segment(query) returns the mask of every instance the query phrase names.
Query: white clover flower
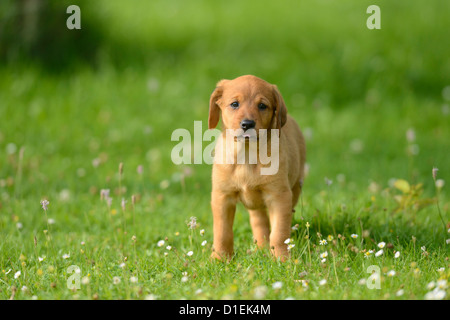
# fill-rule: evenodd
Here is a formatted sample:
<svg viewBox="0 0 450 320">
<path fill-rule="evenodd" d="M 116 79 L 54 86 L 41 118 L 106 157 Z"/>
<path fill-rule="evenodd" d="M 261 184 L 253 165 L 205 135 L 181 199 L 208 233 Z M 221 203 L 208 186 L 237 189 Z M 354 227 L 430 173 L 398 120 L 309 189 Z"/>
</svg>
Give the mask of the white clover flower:
<svg viewBox="0 0 450 320">
<path fill-rule="evenodd" d="M 16 279 L 20 277 L 21 275 L 21 271 L 17 271 L 14 275 L 15 280 Z"/>
<path fill-rule="evenodd" d="M 85 285 L 89 284 L 89 278 L 90 277 L 86 276 L 81 279 L 81 283 Z"/>
<path fill-rule="evenodd" d="M 445 298 L 446 294 L 447 293 L 443 290 L 438 289 L 440 288 L 435 288 L 434 290 L 427 293 L 424 298 L 426 299 L 424 300 L 441 300 Z"/>
<path fill-rule="evenodd" d="M 123 269 L 126 267 L 126 264 L 123 262 L 118 266 Z"/>
<path fill-rule="evenodd" d="M 43 261 L 45 257 L 38 257 L 38 261 L 41 262 Z"/>
<path fill-rule="evenodd" d="M 160 188 L 164 190 L 165 189 L 167 189 L 170 185 L 170 181 L 166 179 L 164 181 L 163 179 L 160 183 Z"/>
<path fill-rule="evenodd" d="M 327 280 L 325 279 L 323 279 L 319 281 L 319 285 L 322 286 L 326 284 L 327 282 Z"/>
<path fill-rule="evenodd" d="M 21 229 L 23 228 L 23 224 L 19 222 L 17 222 L 16 227 L 16 228 L 20 230 Z"/>
<path fill-rule="evenodd" d="M 445 181 L 442 179 L 437 179 L 435 183 L 436 187 L 436 188 L 440 189 L 443 188 L 444 184 L 445 186 Z"/>
<path fill-rule="evenodd" d="M 444 269 L 446 268 L 442 267 L 436 270 L 439 272 L 443 272 L 446 270 Z"/>
<path fill-rule="evenodd" d="M 160 247 L 162 247 L 165 243 L 165 241 L 163 240 L 161 240 L 157 242 L 157 246 Z"/>
<path fill-rule="evenodd" d="M 404 291 L 405 290 L 401 289 L 396 292 L 396 296 L 403 296 L 404 295 Z"/>
<path fill-rule="evenodd" d="M 433 290 L 431 289 L 435 288 L 436 284 L 434 281 L 431 281 L 431 282 L 426 285 L 428 286 L 426 286 L 428 290 Z"/>
<path fill-rule="evenodd" d="M 354 139 L 350 142 L 350 148 L 353 153 L 357 154 L 362 152 L 364 148 L 364 142 L 360 139 L 356 139 L 358 138 Z"/>
<path fill-rule="evenodd" d="M 288 238 L 283 242 L 286 244 L 288 244 L 293 243 L 293 239 L 289 238 Z"/>
<path fill-rule="evenodd" d="M 121 279 L 120 278 L 116 276 L 117 277 L 113 277 L 113 284 L 116 285 L 120 283 L 121 281 Z"/>
<path fill-rule="evenodd" d="M 169 252 L 172 248 L 169 244 L 167 247 L 166 245 L 166 250 L 169 250 Z"/>
<path fill-rule="evenodd" d="M 187 276 L 183 276 L 181 279 L 181 283 L 182 281 L 183 283 L 188 281 L 188 277 Z"/>
<path fill-rule="evenodd" d="M 309 287 L 309 281 L 307 280 L 299 280 L 299 281 L 302 285 L 302 287 L 307 288 Z"/>
<path fill-rule="evenodd" d="M 200 288 L 196 290 L 195 293 L 197 295 L 204 293 L 202 292 L 204 291 Z"/>
<path fill-rule="evenodd" d="M 381 249 L 383 249 L 385 247 L 386 243 L 384 242 L 380 242 L 380 244 L 379 242 L 377 246 Z"/>
<path fill-rule="evenodd" d="M 134 276 L 130 277 L 130 282 L 133 283 L 137 283 L 138 282 L 138 278 Z"/>
<path fill-rule="evenodd" d="M 187 252 L 188 257 L 189 256 L 192 256 L 193 255 L 193 251 L 191 251 Z"/>
<path fill-rule="evenodd" d="M 406 132 L 406 137 L 407 141 L 411 143 L 414 142 L 416 137 L 415 132 L 413 128 L 409 128 Z"/>
<path fill-rule="evenodd" d="M 447 280 L 445 279 L 441 279 L 443 280 L 439 280 L 437 283 L 437 287 L 441 289 L 446 289 L 447 287 Z"/>
<path fill-rule="evenodd" d="M 381 250 L 380 250 L 375 253 L 375 257 L 378 257 L 382 255 L 384 251 L 383 250 L 382 248 Z"/>
<path fill-rule="evenodd" d="M 392 277 L 396 275 L 396 272 L 393 270 L 392 270 L 388 272 L 387 275 L 388 277 Z"/>
<path fill-rule="evenodd" d="M 266 286 L 259 286 L 254 289 L 254 298 L 258 300 L 259 300 L 263 299 L 266 295 L 268 290 Z"/>
<path fill-rule="evenodd" d="M 394 258 L 399 258 L 400 257 L 400 253 L 401 252 L 397 251 L 394 256 Z"/>
<path fill-rule="evenodd" d="M 207 241 L 205 240 L 200 244 L 203 246 L 205 246 L 207 243 Z"/>
<path fill-rule="evenodd" d="M 272 284 L 272 288 L 276 290 L 277 289 L 281 289 L 283 285 L 284 284 L 280 281 L 278 281 Z"/>
<path fill-rule="evenodd" d="M 143 299 L 148 300 L 156 300 L 157 298 L 157 296 L 153 294 L 150 294 L 148 295 Z"/>
</svg>

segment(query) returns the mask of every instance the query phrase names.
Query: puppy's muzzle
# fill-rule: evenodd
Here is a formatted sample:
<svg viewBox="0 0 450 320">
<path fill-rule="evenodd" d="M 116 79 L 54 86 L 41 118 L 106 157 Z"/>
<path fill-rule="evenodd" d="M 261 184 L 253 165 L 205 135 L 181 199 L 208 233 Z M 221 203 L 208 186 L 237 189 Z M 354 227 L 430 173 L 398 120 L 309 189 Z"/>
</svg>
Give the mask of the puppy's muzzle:
<svg viewBox="0 0 450 320">
<path fill-rule="evenodd" d="M 242 129 L 238 129 L 235 136 L 235 141 L 241 141 L 258 140 L 258 136 L 256 130 L 253 128 L 251 129 L 246 130 Z"/>
</svg>

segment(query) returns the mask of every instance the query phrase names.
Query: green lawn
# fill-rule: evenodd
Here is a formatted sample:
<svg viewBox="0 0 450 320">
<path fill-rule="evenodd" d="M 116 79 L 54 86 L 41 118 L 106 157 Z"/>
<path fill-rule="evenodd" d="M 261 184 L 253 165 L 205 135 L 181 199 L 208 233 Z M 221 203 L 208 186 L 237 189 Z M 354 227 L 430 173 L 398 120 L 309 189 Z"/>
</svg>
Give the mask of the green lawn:
<svg viewBox="0 0 450 320">
<path fill-rule="evenodd" d="M 369 31 L 366 26 L 368 1 L 226 1 L 137 1 L 131 5 L 123 1 L 99 1 L 81 3 L 82 31 L 62 31 L 100 34 L 89 59 L 58 60 L 68 47 L 59 47 L 53 63 L 41 62 L 40 58 L 24 57 L 0 61 L 0 299 L 412 299 L 449 299 L 449 226 L 450 86 L 450 43 L 448 39 L 450 3 L 443 1 L 379 1 L 382 29 Z M 218 80 L 252 73 L 278 86 L 292 115 L 306 134 L 308 174 L 293 223 L 291 259 L 283 264 L 273 259 L 268 252 L 255 250 L 246 209 L 239 205 L 235 222 L 235 256 L 230 263 L 211 261 L 212 217 L 210 209 L 211 165 L 176 165 L 171 162 L 171 133 L 179 127 L 193 131 L 194 121 L 202 121 L 206 130 L 209 96 Z M 372 265 L 379 271 L 379 289 L 369 287 L 376 282 L 367 270 Z M 80 278 L 80 289 L 68 289 L 67 280 Z M 110 189 L 111 205 L 100 198 L 101 189 Z M 196 217 L 197 228 L 189 229 L 190 217 Z M 45 212 L 40 203 L 44 198 L 51 202 Z M 431 169 L 437 167 L 437 187 Z M 76 273 L 68 267 L 77 266 L 80 273 Z"/>
</svg>

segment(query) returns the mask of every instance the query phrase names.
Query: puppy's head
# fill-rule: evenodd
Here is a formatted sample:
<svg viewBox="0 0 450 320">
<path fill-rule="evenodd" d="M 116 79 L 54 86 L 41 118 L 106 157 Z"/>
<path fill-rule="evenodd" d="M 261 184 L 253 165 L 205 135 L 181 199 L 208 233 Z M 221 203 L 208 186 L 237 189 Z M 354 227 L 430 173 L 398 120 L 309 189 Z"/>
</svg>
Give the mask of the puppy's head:
<svg viewBox="0 0 450 320">
<path fill-rule="evenodd" d="M 249 136 L 244 132 L 249 132 L 254 129 L 258 135 L 259 129 L 280 129 L 285 124 L 287 116 L 287 110 L 283 99 L 277 87 L 257 77 L 250 75 L 245 75 L 232 80 L 220 80 L 210 98 L 209 119 L 208 123 L 209 129 L 215 128 L 219 122 L 220 114 L 222 115 L 223 130 L 227 129 L 231 129 L 235 130 L 237 136 Z"/>
</svg>

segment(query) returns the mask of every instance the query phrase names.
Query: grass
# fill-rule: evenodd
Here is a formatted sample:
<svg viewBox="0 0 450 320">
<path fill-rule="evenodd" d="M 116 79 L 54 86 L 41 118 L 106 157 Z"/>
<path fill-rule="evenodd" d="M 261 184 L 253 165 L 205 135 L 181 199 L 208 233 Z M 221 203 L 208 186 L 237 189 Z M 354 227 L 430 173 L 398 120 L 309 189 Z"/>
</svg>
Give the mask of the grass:
<svg viewBox="0 0 450 320">
<path fill-rule="evenodd" d="M 135 7 L 119 2 L 100 1 L 82 8 L 82 17 L 91 17 L 104 37 L 94 60 L 59 66 L 57 73 L 31 59 L 0 64 L 0 299 L 288 299 L 429 299 L 430 283 L 449 279 L 448 243 L 449 211 L 448 185 L 436 189 L 431 168 L 438 167 L 437 180 L 450 181 L 448 167 L 450 129 L 448 122 L 450 72 L 447 10 L 448 4 L 431 5 L 414 2 L 382 3 L 382 30 L 370 31 L 365 27 L 367 1 L 320 2 L 279 6 L 272 2 L 263 3 L 230 1 L 225 4 L 205 2 L 193 4 L 162 1 L 140 2 Z M 169 156 L 176 143 L 169 140 L 176 127 L 193 131 L 193 121 L 202 120 L 205 129 L 209 96 L 217 80 L 251 73 L 277 84 L 292 115 L 306 133 L 309 171 L 293 223 L 292 240 L 291 259 L 284 264 L 273 259 L 268 252 L 254 250 L 247 212 L 239 205 L 235 222 L 235 257 L 228 263 L 209 261 L 212 243 L 212 218 L 210 210 L 210 165 L 175 166 Z M 368 289 L 369 266 L 380 267 L 380 289 Z M 78 276 L 67 268 L 79 266 L 80 290 L 68 289 L 67 281 Z M 101 189 L 110 189 L 111 206 L 99 197 Z M 197 218 L 198 228 L 190 229 L 187 224 L 192 216 Z M 50 202 L 47 212 L 39 204 L 44 198 Z M 375 257 L 380 242 L 385 242 L 382 255 Z M 409 128 L 415 133 L 415 139 L 406 139 Z M 412 191 L 419 184 L 424 184 L 421 193 Z M 449 287 L 440 282 L 444 292 L 449 296 Z M 323 263 L 319 255 L 326 251 L 328 255 Z"/>
</svg>

